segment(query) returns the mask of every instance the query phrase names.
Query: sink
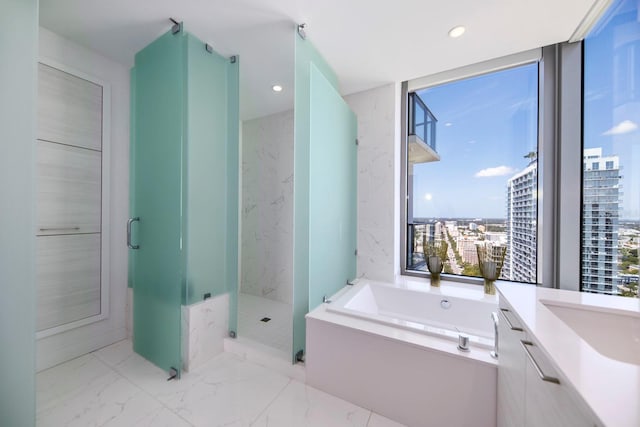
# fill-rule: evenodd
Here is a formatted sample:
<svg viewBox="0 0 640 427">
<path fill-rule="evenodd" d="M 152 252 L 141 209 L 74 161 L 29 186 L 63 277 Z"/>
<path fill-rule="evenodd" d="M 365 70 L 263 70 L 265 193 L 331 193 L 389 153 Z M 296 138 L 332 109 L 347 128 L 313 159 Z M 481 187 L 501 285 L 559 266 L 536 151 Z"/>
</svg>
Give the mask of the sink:
<svg viewBox="0 0 640 427">
<path fill-rule="evenodd" d="M 635 365 L 640 365 L 640 314 L 636 312 L 618 310 L 612 311 L 606 311 L 598 307 L 576 304 L 557 303 L 556 301 L 540 300 L 548 309 L 598 352 L 606 357 Z"/>
</svg>

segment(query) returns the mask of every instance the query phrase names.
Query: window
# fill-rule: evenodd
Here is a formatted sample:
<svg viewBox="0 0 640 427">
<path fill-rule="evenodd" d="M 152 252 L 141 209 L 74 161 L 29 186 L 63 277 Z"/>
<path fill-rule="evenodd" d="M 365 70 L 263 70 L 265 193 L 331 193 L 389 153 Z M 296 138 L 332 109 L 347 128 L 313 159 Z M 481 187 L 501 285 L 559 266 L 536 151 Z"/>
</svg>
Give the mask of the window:
<svg viewBox="0 0 640 427">
<path fill-rule="evenodd" d="M 640 29 L 638 2 L 634 0 L 620 0 L 615 2 L 584 41 L 583 73 L 584 77 L 583 143 L 585 166 L 582 173 L 583 202 L 582 209 L 582 265 L 589 263 L 598 268 L 590 274 L 582 271 L 581 286 L 583 291 L 638 297 L 638 250 L 640 242 L 640 168 L 640 130 Z M 594 224 L 599 234 L 597 239 L 592 239 Z M 603 171 L 594 166 L 600 162 L 606 165 Z M 589 163 L 593 159 L 593 167 L 589 168 Z"/>
<path fill-rule="evenodd" d="M 487 242 L 507 249 L 500 278 L 522 282 L 537 283 L 538 169 L 538 62 L 530 63 L 409 92 L 406 173 L 407 202 L 406 209 L 406 247 L 404 271 L 411 274 L 426 273 L 424 246 L 429 242 L 445 241 L 448 245 L 448 257 L 444 272 L 458 277 L 479 276 L 477 245 Z"/>
</svg>

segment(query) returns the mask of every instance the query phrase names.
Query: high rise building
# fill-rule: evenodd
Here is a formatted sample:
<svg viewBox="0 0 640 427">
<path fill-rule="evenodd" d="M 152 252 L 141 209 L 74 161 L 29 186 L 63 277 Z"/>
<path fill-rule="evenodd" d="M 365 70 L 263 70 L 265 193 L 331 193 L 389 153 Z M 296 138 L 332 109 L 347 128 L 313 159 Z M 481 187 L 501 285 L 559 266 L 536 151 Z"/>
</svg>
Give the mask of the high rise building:
<svg viewBox="0 0 640 427">
<path fill-rule="evenodd" d="M 533 159 L 527 167 L 510 178 L 507 182 L 507 252 L 501 277 L 509 280 L 536 283 L 537 231 L 537 160 Z"/>
<path fill-rule="evenodd" d="M 618 242 L 620 199 L 619 183 L 620 179 L 619 160 L 617 156 L 602 157 L 602 148 L 584 149 L 583 158 L 583 205 L 581 282 L 583 291 L 610 293 L 617 293 L 618 269 Z"/>
</svg>

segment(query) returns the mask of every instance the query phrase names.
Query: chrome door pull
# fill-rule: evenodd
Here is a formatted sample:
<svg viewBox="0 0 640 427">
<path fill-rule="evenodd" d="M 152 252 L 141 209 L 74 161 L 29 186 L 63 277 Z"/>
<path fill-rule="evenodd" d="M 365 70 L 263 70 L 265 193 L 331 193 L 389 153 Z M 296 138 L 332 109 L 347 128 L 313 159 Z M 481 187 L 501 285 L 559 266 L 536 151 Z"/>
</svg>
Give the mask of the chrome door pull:
<svg viewBox="0 0 640 427">
<path fill-rule="evenodd" d="M 544 381 L 551 382 L 551 383 L 560 384 L 560 382 L 558 378 L 546 375 L 541 369 L 540 367 L 533 357 L 528 347 L 535 345 L 529 341 L 521 340 L 521 344 L 523 347 L 529 359 L 536 371 L 539 377 Z"/>
<path fill-rule="evenodd" d="M 129 218 L 127 222 L 127 244 L 128 248 L 133 249 L 139 249 L 139 245 L 132 245 L 131 240 L 131 235 L 132 223 L 135 221 L 139 221 L 140 219 L 139 217 L 135 217 L 133 218 Z"/>
</svg>

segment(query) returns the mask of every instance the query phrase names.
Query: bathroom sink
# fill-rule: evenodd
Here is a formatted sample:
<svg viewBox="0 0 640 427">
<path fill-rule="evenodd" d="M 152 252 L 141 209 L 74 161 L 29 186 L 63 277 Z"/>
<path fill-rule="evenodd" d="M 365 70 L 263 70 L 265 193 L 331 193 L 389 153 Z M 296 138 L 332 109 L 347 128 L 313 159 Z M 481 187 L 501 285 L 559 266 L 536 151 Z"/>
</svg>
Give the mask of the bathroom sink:
<svg viewBox="0 0 640 427">
<path fill-rule="evenodd" d="M 640 315 L 636 312 L 618 310 L 612 311 L 606 311 L 601 308 L 587 305 L 559 303 L 555 301 L 540 300 L 547 308 L 599 353 L 609 358 L 636 365 L 640 365 Z"/>
</svg>

